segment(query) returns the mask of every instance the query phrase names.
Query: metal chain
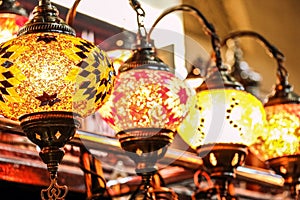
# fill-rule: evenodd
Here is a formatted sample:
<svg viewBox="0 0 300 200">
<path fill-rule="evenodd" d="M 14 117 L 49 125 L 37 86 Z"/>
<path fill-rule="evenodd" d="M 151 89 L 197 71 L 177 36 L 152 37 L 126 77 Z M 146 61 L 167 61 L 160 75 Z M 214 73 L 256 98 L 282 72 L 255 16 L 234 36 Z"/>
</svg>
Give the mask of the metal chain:
<svg viewBox="0 0 300 200">
<path fill-rule="evenodd" d="M 135 11 L 136 11 L 137 15 L 138 30 L 138 34 L 139 33 L 141 37 L 145 37 L 147 36 L 147 32 L 145 26 L 144 27 L 145 12 L 141 6 L 141 4 L 136 0 L 129 0 L 130 2 L 130 4 Z"/>
</svg>

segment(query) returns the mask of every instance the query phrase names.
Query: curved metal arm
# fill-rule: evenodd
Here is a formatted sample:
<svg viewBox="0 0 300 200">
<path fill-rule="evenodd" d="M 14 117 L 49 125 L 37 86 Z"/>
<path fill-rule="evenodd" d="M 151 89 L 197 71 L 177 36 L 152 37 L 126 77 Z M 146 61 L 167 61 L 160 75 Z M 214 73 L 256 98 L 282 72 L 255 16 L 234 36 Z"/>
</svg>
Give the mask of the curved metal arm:
<svg viewBox="0 0 300 200">
<path fill-rule="evenodd" d="M 66 23 L 70 26 L 72 27 L 73 25 L 74 20 L 76 15 L 76 11 L 79 4 L 81 0 L 75 0 L 74 4 L 73 5 L 69 10 L 66 17 Z"/>
<path fill-rule="evenodd" d="M 145 28 L 144 26 L 144 22 L 145 12 L 142 8 L 140 3 L 136 0 L 129 0 L 129 2 L 133 9 L 136 11 L 137 15 L 137 19 L 139 31 L 139 34 L 146 37 L 147 33 Z M 66 22 L 69 26 L 73 26 L 73 23 L 76 16 L 76 11 L 79 4 L 81 0 L 75 0 L 75 1 L 73 5 L 69 10 L 66 17 Z"/>
<path fill-rule="evenodd" d="M 216 65 L 219 69 L 221 67 L 222 63 L 221 55 L 220 50 L 220 40 L 217 34 L 216 33 L 214 26 L 210 23 L 207 20 L 204 16 L 199 10 L 192 6 L 183 4 L 181 5 L 175 6 L 168 9 L 163 12 L 156 20 L 149 31 L 148 36 L 148 41 L 150 41 L 150 36 L 155 27 L 162 18 L 171 13 L 175 11 L 187 11 L 192 14 L 193 14 L 201 19 L 200 21 L 204 27 L 205 29 L 205 33 L 211 36 L 211 40 L 213 49 L 216 59 Z"/>
<path fill-rule="evenodd" d="M 244 36 L 252 37 L 256 39 L 258 39 L 259 43 L 263 45 L 269 52 L 273 58 L 275 58 L 278 64 L 277 73 L 277 75 L 281 84 L 288 84 L 286 83 L 287 81 L 288 73 L 286 69 L 283 65 L 283 61 L 285 60 L 285 57 L 283 53 L 281 52 L 274 46 L 261 35 L 258 33 L 253 31 L 249 31 L 245 30 L 246 31 L 239 31 L 233 32 L 224 37 L 221 43 L 221 46 L 224 46 L 227 42 L 230 39 L 234 39 L 240 37 L 246 37 Z"/>
</svg>

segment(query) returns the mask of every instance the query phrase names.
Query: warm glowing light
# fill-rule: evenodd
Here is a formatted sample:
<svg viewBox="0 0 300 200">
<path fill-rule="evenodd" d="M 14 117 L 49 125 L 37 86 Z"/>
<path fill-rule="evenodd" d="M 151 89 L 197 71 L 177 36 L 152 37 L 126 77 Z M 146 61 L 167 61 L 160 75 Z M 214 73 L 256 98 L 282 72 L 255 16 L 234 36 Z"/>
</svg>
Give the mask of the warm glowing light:
<svg viewBox="0 0 300 200">
<path fill-rule="evenodd" d="M 184 82 L 176 77 L 173 73 L 159 70 L 141 69 L 133 69 L 119 74 L 116 80 L 115 88 L 111 97 L 112 97 L 99 111 L 103 118 L 118 132 L 122 130 L 126 130 L 136 128 L 165 128 L 174 131 L 187 114 L 192 103 L 193 90 L 188 87 Z"/>
<path fill-rule="evenodd" d="M 16 120 L 22 115 L 30 113 L 46 111 L 65 111 L 74 112 L 84 117 L 96 111 L 108 98 L 112 90 L 114 79 L 114 71 L 105 53 L 89 42 L 80 38 L 64 34 L 54 33 L 37 33 L 33 34 L 27 34 L 8 41 L 4 43 L 0 46 L 0 111 L 5 117 Z"/>
<path fill-rule="evenodd" d="M 212 143 L 231 143 L 249 145 L 255 140 L 253 133 L 260 133 L 265 124 L 265 112 L 262 103 L 254 96 L 244 91 L 231 89 L 215 89 L 211 90 L 205 90 L 197 93 L 197 105 L 191 110 L 189 115 L 185 118 L 183 122 L 178 128 L 178 132 L 185 142 L 186 142 L 194 149 L 202 145 Z"/>
<path fill-rule="evenodd" d="M 118 50 L 107 51 L 107 54 L 111 60 L 113 64 L 115 71 L 117 72 L 121 65 L 123 65 L 125 61 L 131 57 L 132 56 L 132 52 L 131 50 L 121 49 L 116 49 Z"/>
<path fill-rule="evenodd" d="M 185 82 L 192 88 L 196 88 L 200 86 L 203 82 L 204 79 L 202 78 L 191 78 L 189 79 L 185 79 Z"/>
<path fill-rule="evenodd" d="M 265 107 L 268 123 L 268 131 L 265 135 L 261 135 L 258 139 L 257 143 L 253 147 L 254 151 L 262 160 L 266 160 L 278 157 L 300 154 L 300 104 L 280 104 L 276 105 L 270 106 Z"/>
<path fill-rule="evenodd" d="M 23 26 L 28 19 L 27 17 L 19 15 L 7 13 L 0 13 L 0 43 L 2 43 L 16 37 L 17 33 L 21 26 Z"/>
</svg>

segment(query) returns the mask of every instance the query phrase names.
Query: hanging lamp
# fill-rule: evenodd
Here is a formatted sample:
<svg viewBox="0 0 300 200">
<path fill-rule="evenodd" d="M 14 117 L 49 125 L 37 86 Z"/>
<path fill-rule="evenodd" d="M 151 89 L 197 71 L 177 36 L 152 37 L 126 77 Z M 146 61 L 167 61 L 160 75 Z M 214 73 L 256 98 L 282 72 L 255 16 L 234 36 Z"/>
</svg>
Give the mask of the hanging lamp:
<svg viewBox="0 0 300 200">
<path fill-rule="evenodd" d="M 83 39 L 75 37 L 75 31 L 61 19 L 59 18 L 57 9 L 53 6 L 49 0 L 40 0 L 38 4 L 33 11 L 33 18 L 20 29 L 17 37 L 0 45 L 0 113 L 7 118 L 20 121 L 23 130 L 28 138 L 34 143 L 40 147 L 40 156 L 47 167 L 50 174 L 51 183 L 48 189 L 43 189 L 41 192 L 42 199 L 65 199 L 67 192 L 67 187 L 57 185 L 57 172 L 58 166 L 62 159 L 64 154 L 63 147 L 74 135 L 76 130 L 80 125 L 79 118 L 87 116 L 95 112 L 108 98 L 111 92 L 114 81 L 114 70 L 104 51 L 100 50 L 93 44 Z"/>
<path fill-rule="evenodd" d="M 28 15 L 27 12 L 17 1 L 13 0 L 2 0 L 0 3 L 0 43 L 2 43 L 14 37 L 16 37 L 18 31 L 25 23 L 28 19 Z"/>
<path fill-rule="evenodd" d="M 290 192 L 291 198 L 299 199 L 299 191 L 297 191 L 297 186 L 300 182 L 300 113 L 300 96 L 293 91 L 293 87 L 288 83 L 288 72 L 284 65 L 285 55 L 272 45 L 261 35 L 252 31 L 239 31 L 229 34 L 224 40 L 246 36 L 254 38 L 263 43 L 270 54 L 277 62 L 277 82 L 272 93 L 264 104 L 265 112 L 266 110 L 267 124 L 266 130 L 262 133 L 256 132 L 256 142 L 251 147 L 253 153 L 268 164 L 274 171 L 285 179 L 285 185 L 290 188 Z"/>
<path fill-rule="evenodd" d="M 133 51 L 131 57 L 120 67 L 113 92 L 111 98 L 99 111 L 104 120 L 113 127 L 116 132 L 116 136 L 119 140 L 121 146 L 132 160 L 136 163 L 136 173 L 142 177 L 142 182 L 135 192 L 131 195 L 130 199 L 156 199 L 157 195 L 161 195 L 162 190 L 155 190 L 151 184 L 151 179 L 157 171 L 156 162 L 165 155 L 167 148 L 174 138 L 176 128 L 188 113 L 192 101 L 191 98 L 193 90 L 188 87 L 182 80 L 176 77 L 172 69 L 157 57 L 154 45 L 150 43 L 147 37 L 147 32 L 144 26 L 144 21 L 145 13 L 138 1 L 130 1 L 131 5 L 137 14 L 138 29 L 136 47 Z M 170 193 L 169 197 L 176 197 L 172 190 L 168 189 L 163 193 Z"/>
<path fill-rule="evenodd" d="M 244 90 L 243 86 L 230 76 L 228 69 L 222 62 L 220 50 L 220 40 L 214 29 L 213 25 L 209 23 L 199 10 L 189 5 L 180 5 L 168 9 L 158 18 L 153 27 L 158 23 L 158 21 L 166 15 L 175 11 L 186 11 L 197 16 L 203 26 L 205 31 L 211 38 L 216 66 L 208 68 L 205 80 L 196 90 L 197 104 L 190 110 L 190 114 L 186 117 L 177 130 L 184 141 L 197 151 L 199 156 L 202 157 L 205 170 L 207 170 L 211 178 L 215 179 L 215 186 L 217 194 L 220 198 L 235 198 L 233 192 L 228 189 L 231 181 L 235 176 L 235 168 L 243 164 L 248 151 L 248 146 L 253 142 L 253 132 L 258 131 L 263 127 L 265 119 L 265 113 L 261 102 L 255 97 Z M 203 192 L 210 196 L 209 191 L 202 191 L 200 189 L 192 195 L 192 199 L 201 199 Z"/>
</svg>

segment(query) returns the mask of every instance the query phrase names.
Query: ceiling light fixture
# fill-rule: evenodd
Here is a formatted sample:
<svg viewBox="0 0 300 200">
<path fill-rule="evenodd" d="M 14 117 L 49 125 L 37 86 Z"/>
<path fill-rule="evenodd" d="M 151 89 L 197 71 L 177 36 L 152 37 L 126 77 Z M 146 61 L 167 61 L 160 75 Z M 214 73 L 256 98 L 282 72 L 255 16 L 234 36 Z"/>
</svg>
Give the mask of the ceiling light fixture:
<svg viewBox="0 0 300 200">
<path fill-rule="evenodd" d="M 0 110 L 1 114 L 10 119 L 21 121 L 21 126 L 27 137 L 34 143 L 40 147 L 40 156 L 47 165 L 51 181 L 49 188 L 41 191 L 41 195 L 42 199 L 65 199 L 67 192 L 67 187 L 57 185 L 57 172 L 58 166 L 64 155 L 63 147 L 74 135 L 76 130 L 80 125 L 79 117 L 84 117 L 93 113 L 108 99 L 113 87 L 115 74 L 106 53 L 98 48 L 93 44 L 81 38 L 75 37 L 75 31 L 61 19 L 58 16 L 58 10 L 51 4 L 50 0 L 40 0 L 33 12 L 33 18 L 20 29 L 16 38 L 1 44 L 0 49 L 0 69 L 1 73 L 0 84 Z"/>
<path fill-rule="evenodd" d="M 192 103 L 193 90 L 186 85 L 183 80 L 177 78 L 171 68 L 165 64 L 162 60 L 157 57 L 154 45 L 150 43 L 147 32 L 144 26 L 144 21 L 145 13 L 138 1 L 133 0 L 129 2 L 137 14 L 138 29 L 136 46 L 131 57 L 120 67 L 112 97 L 99 111 L 102 116 L 117 132 L 116 137 L 119 139 L 121 146 L 136 164 L 136 173 L 142 177 L 142 182 L 139 188 L 131 195 L 130 199 L 156 199 L 157 195 L 161 195 L 162 191 L 169 196 L 176 200 L 176 196 L 172 190 L 168 189 L 164 190 L 159 190 L 151 185 L 151 181 L 153 177 L 157 172 L 156 162 L 165 155 L 168 146 L 173 141 L 177 126 L 180 124 L 187 114 Z"/>
</svg>

